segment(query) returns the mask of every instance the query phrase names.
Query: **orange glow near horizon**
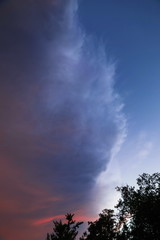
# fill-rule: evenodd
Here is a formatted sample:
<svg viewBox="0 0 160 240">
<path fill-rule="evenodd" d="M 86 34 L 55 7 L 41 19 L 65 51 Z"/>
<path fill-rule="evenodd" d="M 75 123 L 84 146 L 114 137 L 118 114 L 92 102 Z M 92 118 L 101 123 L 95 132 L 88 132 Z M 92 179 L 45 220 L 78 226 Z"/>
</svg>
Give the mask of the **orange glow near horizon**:
<svg viewBox="0 0 160 240">
<path fill-rule="evenodd" d="M 51 221 L 57 219 L 64 219 L 64 215 L 59 215 L 55 216 L 52 216 L 54 217 L 40 219 L 32 223 L 32 225 L 39 225 L 50 222 Z"/>
<path fill-rule="evenodd" d="M 58 220 L 60 219 L 64 220 L 65 218 L 65 216 L 63 215 L 56 215 L 58 216 L 48 217 L 50 218 L 45 218 L 37 220 L 31 224 L 34 226 L 44 224 L 50 222 L 54 220 Z M 90 216 L 80 215 L 78 216 L 74 216 L 74 220 L 79 221 L 87 222 L 90 221 L 95 221 L 96 219 L 96 217 Z"/>
</svg>

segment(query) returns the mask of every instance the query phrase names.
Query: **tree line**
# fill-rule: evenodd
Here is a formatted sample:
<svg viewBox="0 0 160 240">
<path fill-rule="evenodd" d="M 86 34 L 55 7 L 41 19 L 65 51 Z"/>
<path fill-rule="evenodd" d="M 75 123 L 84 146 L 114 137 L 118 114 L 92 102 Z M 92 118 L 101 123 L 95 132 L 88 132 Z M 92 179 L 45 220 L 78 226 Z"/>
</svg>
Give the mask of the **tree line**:
<svg viewBox="0 0 160 240">
<path fill-rule="evenodd" d="M 120 187 L 115 188 L 120 192 L 121 196 L 116 206 L 115 205 L 115 210 L 111 209 L 104 209 L 97 220 L 92 222 L 88 222 L 88 228 L 78 240 L 160 240 L 160 173 L 148 174 L 144 173 L 137 178 L 137 187 L 127 185 Z M 62 220 L 58 221 L 53 221 L 53 232 L 47 235 L 47 240 L 75 240 L 78 234 L 78 230 L 83 222 L 76 222 L 74 219 L 74 214 L 65 214 L 66 221 L 64 224 Z"/>
</svg>

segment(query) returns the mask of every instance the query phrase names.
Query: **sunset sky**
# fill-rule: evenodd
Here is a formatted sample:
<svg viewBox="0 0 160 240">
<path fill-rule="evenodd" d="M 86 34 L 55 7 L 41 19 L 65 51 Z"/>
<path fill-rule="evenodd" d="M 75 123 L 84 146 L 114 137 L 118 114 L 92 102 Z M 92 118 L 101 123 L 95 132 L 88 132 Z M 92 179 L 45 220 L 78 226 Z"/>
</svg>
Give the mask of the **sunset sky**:
<svg viewBox="0 0 160 240">
<path fill-rule="evenodd" d="M 117 200 L 116 186 L 128 183 L 135 184 L 136 177 L 144 172 L 151 173 L 160 171 L 159 149 L 160 135 L 160 29 L 160 0 L 154 0 L 48 0 L 0 0 L 0 7 L 0 173 L 0 240 L 44 240 L 47 232 L 52 230 L 52 220 L 62 218 L 65 213 L 74 212 L 79 220 L 93 220 L 102 209 L 113 207 Z"/>
</svg>

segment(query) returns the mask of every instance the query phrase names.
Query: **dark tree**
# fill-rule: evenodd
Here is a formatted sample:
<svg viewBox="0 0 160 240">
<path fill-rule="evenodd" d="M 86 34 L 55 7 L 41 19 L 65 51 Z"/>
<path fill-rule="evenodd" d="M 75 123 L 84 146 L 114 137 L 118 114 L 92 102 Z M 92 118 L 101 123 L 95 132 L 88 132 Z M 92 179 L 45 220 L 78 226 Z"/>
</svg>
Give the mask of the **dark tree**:
<svg viewBox="0 0 160 240">
<path fill-rule="evenodd" d="M 137 180 L 138 188 L 128 186 L 118 187 L 117 189 L 121 194 L 121 198 L 116 206 L 119 211 L 119 215 L 122 222 L 122 230 L 121 228 L 119 239 L 123 239 L 144 240 L 160 240 L 160 173 L 156 173 L 152 175 L 146 174 L 142 174 Z"/>
<path fill-rule="evenodd" d="M 99 213 L 99 219 L 93 222 L 88 222 L 89 228 L 88 226 L 88 231 L 83 234 L 82 238 L 79 239 L 82 240 L 111 240 L 115 239 L 116 235 L 117 235 L 116 230 L 117 227 L 116 220 L 114 213 L 114 211 L 112 210 L 104 209 L 100 215 Z"/>
<path fill-rule="evenodd" d="M 121 194 L 121 198 L 120 198 L 116 207 L 117 211 L 116 215 L 113 210 L 104 209 L 99 215 L 99 219 L 93 222 L 88 222 L 88 227 L 87 232 L 84 233 L 80 240 L 160 240 L 160 173 L 155 173 L 151 175 L 143 173 L 137 180 L 138 188 L 127 185 L 121 187 L 117 187 L 117 189 Z M 47 234 L 47 240 L 75 240 L 78 233 L 77 229 L 78 229 L 82 222 L 74 222 L 72 214 L 67 214 L 66 217 L 67 223 L 62 223 L 62 221 L 53 221 L 54 226 L 52 234 Z"/>
<path fill-rule="evenodd" d="M 47 240 L 75 240 L 78 233 L 77 228 L 78 230 L 79 226 L 84 222 L 77 222 L 74 220 L 73 219 L 74 214 L 66 214 L 65 216 L 67 221 L 68 222 L 64 223 L 60 220 L 61 221 L 53 221 L 54 226 L 53 229 L 53 233 L 49 234 L 47 234 Z"/>
</svg>

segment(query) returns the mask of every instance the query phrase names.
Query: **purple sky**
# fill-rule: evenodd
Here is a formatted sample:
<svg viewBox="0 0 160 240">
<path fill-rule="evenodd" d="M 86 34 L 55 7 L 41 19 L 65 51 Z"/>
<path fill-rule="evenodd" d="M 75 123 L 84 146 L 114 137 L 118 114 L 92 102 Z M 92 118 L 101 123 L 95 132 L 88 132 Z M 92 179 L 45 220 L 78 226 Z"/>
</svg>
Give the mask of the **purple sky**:
<svg viewBox="0 0 160 240">
<path fill-rule="evenodd" d="M 122 102 L 118 93 L 114 90 L 115 64 L 107 57 L 102 43 L 94 43 L 92 37 L 88 36 L 79 24 L 77 16 L 77 1 L 73 0 L 36 1 L 30 0 L 8 0 L 0 2 L 0 79 L 1 83 L 0 92 L 1 101 L 0 112 L 0 129 L 1 133 L 0 144 L 0 190 L 1 194 L 0 201 L 0 234 L 4 240 L 10 240 L 13 235 L 15 239 L 32 240 L 43 239 L 50 226 L 49 221 L 53 218 L 64 214 L 69 211 L 77 213 L 80 219 L 89 220 L 95 214 L 93 196 L 98 176 L 102 173 L 121 145 L 126 135 L 126 119 L 122 112 Z"/>
<path fill-rule="evenodd" d="M 160 4 L 160 0 L 79 0 L 2 0 L 0 4 L 0 240 L 22 239 L 27 240 L 44 240 L 47 232 L 52 232 L 52 219 L 58 219 L 68 212 L 74 212 L 79 220 L 85 221 L 94 219 L 103 208 L 113 207 L 116 203 L 119 196 L 115 190 L 115 186 L 123 184 L 135 184 L 136 177 L 144 172 L 151 174 L 160 170 L 160 151 L 159 147 L 160 137 L 160 113 L 159 109 L 160 95 Z"/>
</svg>

